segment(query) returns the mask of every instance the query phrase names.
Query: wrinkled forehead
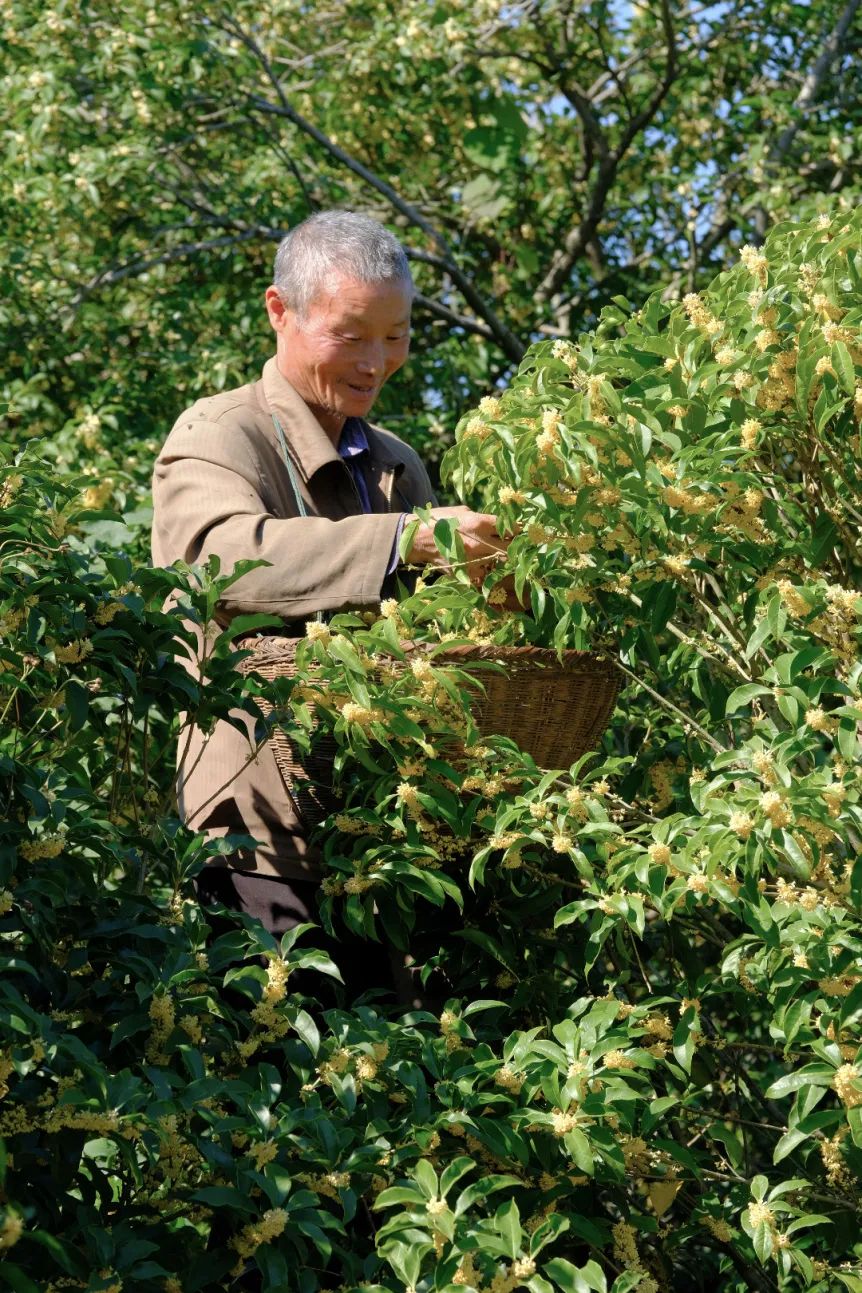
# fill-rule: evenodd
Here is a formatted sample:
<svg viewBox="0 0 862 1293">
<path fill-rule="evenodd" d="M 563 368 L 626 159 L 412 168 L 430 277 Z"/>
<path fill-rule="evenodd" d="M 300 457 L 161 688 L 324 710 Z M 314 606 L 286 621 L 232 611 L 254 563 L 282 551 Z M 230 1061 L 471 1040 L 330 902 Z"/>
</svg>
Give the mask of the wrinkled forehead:
<svg viewBox="0 0 862 1293">
<path fill-rule="evenodd" d="M 363 281 L 334 271 L 327 275 L 308 307 L 307 318 L 316 317 L 346 323 L 357 324 L 376 321 L 387 322 L 392 325 L 409 323 L 415 290 L 412 280 L 401 277 L 371 282 Z"/>
</svg>

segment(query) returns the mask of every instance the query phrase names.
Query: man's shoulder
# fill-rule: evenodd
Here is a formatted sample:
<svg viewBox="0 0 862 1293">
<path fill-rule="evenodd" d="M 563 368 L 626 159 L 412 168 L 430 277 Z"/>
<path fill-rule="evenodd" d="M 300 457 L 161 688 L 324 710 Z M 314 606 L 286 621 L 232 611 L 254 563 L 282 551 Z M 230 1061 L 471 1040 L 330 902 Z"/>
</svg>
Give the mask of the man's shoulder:
<svg viewBox="0 0 862 1293">
<path fill-rule="evenodd" d="M 190 429 L 202 429 L 203 424 L 234 430 L 241 426 L 250 429 L 265 421 L 266 413 L 258 395 L 257 382 L 250 382 L 236 388 L 201 397 L 179 414 L 174 425 L 174 431 L 183 427 Z"/>
</svg>

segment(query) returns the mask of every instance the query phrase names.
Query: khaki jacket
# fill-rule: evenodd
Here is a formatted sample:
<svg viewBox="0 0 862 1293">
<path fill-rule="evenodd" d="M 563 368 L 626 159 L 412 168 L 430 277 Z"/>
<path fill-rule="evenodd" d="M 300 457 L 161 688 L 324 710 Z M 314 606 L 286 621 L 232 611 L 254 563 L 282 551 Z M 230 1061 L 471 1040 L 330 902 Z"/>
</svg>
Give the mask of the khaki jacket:
<svg viewBox="0 0 862 1293">
<path fill-rule="evenodd" d="M 257 382 L 199 401 L 179 416 L 156 461 L 153 482 L 153 563 L 165 567 L 178 560 L 200 565 L 217 553 L 224 573 L 242 559 L 262 559 L 270 563 L 245 574 L 229 587 L 217 613 L 223 625 L 236 615 L 263 612 L 301 623 L 291 626 L 294 636 L 317 611 L 375 608 L 381 600 L 400 515 L 435 501 L 428 476 L 414 451 L 391 433 L 363 422 L 370 448 L 367 483 L 373 514 L 364 514 L 350 472 L 312 412 L 270 359 Z M 244 719 L 249 736 L 220 721 L 208 736 L 195 729 L 182 759 L 178 779 L 180 814 L 189 826 L 212 837 L 242 833 L 258 840 L 258 848 L 229 856 L 229 865 L 270 875 L 313 878 L 318 866 L 268 745 L 249 763 L 251 724 Z M 280 420 L 308 516 L 300 515 L 271 416 L 273 411 Z"/>
</svg>

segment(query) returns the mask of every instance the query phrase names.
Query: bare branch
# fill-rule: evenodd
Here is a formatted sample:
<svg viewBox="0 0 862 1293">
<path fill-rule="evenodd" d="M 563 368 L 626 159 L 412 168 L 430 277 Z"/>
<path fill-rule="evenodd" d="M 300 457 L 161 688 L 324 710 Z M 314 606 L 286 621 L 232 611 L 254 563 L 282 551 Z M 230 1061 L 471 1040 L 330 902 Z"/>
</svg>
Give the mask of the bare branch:
<svg viewBox="0 0 862 1293">
<path fill-rule="evenodd" d="M 491 329 L 477 320 L 458 313 L 442 303 L 432 298 L 427 297 L 420 293 L 416 293 L 414 297 L 414 303 L 432 315 L 473 334 L 481 336 L 487 340 L 494 341 L 495 337 Z"/>
<path fill-rule="evenodd" d="M 617 145 L 601 157 L 586 210 L 578 225 L 571 229 L 562 246 L 552 257 L 548 270 L 536 293 L 538 302 L 548 302 L 556 295 L 576 262 L 594 238 L 605 207 L 608 194 L 615 180 L 619 166 L 634 139 L 654 117 L 675 79 L 677 66 L 676 39 L 668 0 L 661 0 L 662 22 L 665 34 L 666 48 L 665 66 L 661 80 L 643 108 L 629 120 Z"/>
<path fill-rule="evenodd" d="M 337 145 L 323 132 L 302 116 L 290 103 L 269 61 L 255 40 L 226 14 L 221 18 L 226 28 L 252 52 L 266 72 L 278 98 L 277 104 L 259 95 L 250 95 L 248 101 L 258 111 L 281 116 L 289 120 L 328 152 L 334 158 L 385 197 L 395 209 L 412 224 L 422 230 L 441 254 L 453 283 L 479 317 L 485 320 L 495 339 L 509 359 L 519 363 L 526 347 L 503 322 L 457 263 L 452 249 L 442 234 L 422 214 L 417 208 L 407 201 L 385 180 Z"/>
<path fill-rule="evenodd" d="M 849 0 L 836 25 L 824 43 L 823 49 L 805 78 L 801 89 L 794 103 L 794 107 L 799 114 L 795 121 L 788 124 L 768 152 L 768 164 L 775 164 L 785 156 L 801 126 L 804 116 L 814 104 L 822 84 L 835 60 L 840 54 L 854 18 L 862 0 Z"/>
<path fill-rule="evenodd" d="M 139 257 L 122 264 L 101 271 L 81 287 L 70 303 L 65 307 L 66 311 L 75 311 L 85 299 L 100 287 L 110 286 L 127 278 L 136 276 L 156 266 L 204 252 L 240 244 L 262 236 L 265 231 L 255 228 L 242 232 L 206 240 L 183 244 L 151 257 Z"/>
<path fill-rule="evenodd" d="M 795 138 L 818 95 L 822 85 L 835 61 L 843 51 L 848 33 L 860 6 L 861 0 L 849 0 L 836 25 L 826 38 L 822 49 L 807 75 L 793 105 L 797 114 L 795 119 L 789 123 L 768 149 L 766 159 L 766 171 L 773 174 L 790 149 Z M 769 221 L 766 209 L 761 205 L 754 209 L 754 224 L 760 239 L 765 237 Z"/>
</svg>

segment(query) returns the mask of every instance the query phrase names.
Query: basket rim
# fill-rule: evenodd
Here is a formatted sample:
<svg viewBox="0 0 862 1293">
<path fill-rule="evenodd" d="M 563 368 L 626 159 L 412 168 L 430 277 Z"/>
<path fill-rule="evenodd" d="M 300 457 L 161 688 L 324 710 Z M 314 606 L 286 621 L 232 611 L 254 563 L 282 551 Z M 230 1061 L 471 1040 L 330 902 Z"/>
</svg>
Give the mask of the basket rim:
<svg viewBox="0 0 862 1293">
<path fill-rule="evenodd" d="M 593 650 L 565 649 L 561 652 L 554 648 L 529 645 L 501 645 L 490 643 L 446 643 L 420 644 L 405 642 L 401 644 L 406 656 L 420 653 L 426 655 L 431 662 L 469 663 L 473 661 L 518 665 L 537 665 L 554 668 L 566 672 L 582 669 L 587 672 L 608 673 L 617 671 L 617 661 L 607 652 Z M 253 670 L 257 659 L 275 664 L 280 658 L 294 658 L 297 643 L 307 640 L 303 637 L 269 634 L 254 638 L 238 639 L 237 649 L 252 652 L 238 663 L 238 667 L 245 671 Z"/>
</svg>

